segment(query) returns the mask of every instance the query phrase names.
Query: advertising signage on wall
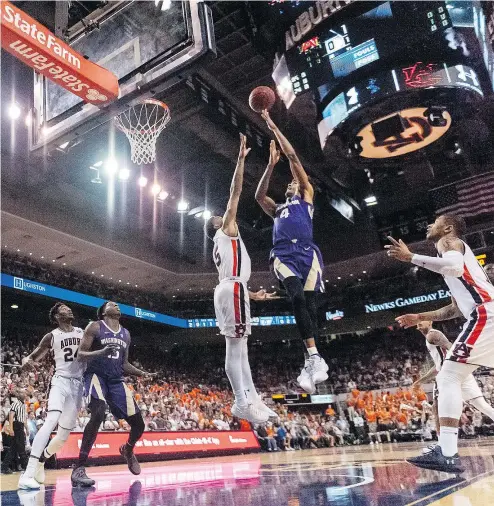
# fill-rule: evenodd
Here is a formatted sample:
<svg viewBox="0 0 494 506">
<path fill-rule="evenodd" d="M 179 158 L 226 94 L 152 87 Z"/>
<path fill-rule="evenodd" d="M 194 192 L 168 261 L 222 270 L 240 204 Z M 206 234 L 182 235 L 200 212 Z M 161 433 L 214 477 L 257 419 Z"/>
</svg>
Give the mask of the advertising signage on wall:
<svg viewBox="0 0 494 506">
<path fill-rule="evenodd" d="M 432 293 L 406 298 L 400 297 L 394 300 L 377 304 L 365 304 L 365 313 L 371 313 L 393 309 L 428 302 L 432 302 L 450 297 L 450 291 L 440 289 L 437 291 Z"/>
</svg>

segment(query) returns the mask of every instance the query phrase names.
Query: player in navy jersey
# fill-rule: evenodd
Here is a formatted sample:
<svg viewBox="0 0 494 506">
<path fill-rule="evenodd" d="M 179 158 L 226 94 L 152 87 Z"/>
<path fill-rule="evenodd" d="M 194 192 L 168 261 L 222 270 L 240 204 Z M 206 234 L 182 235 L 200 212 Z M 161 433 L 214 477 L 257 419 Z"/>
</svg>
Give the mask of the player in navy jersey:
<svg viewBox="0 0 494 506">
<path fill-rule="evenodd" d="M 317 332 L 317 316 L 316 293 L 325 291 L 322 276 L 322 255 L 313 240 L 313 221 L 314 208 L 313 204 L 314 190 L 305 171 L 292 146 L 270 117 L 268 111 L 263 111 L 262 116 L 276 137 L 283 152 L 288 159 L 293 179 L 286 189 L 286 203 L 276 204 L 267 194 L 271 174 L 280 157 L 275 141 L 271 141 L 269 163 L 257 188 L 256 199 L 264 211 L 274 219 L 273 236 L 273 248 L 269 257 L 276 276 L 283 284 L 291 300 L 298 328 L 307 350 L 306 359 L 303 370 L 297 379 L 300 386 L 309 393 L 315 393 L 315 385 L 328 379 L 328 366 L 317 350 L 315 340 Z"/>
<path fill-rule="evenodd" d="M 85 466 L 91 449 L 95 442 L 100 425 L 104 421 L 107 404 L 115 419 L 125 419 L 131 428 L 128 442 L 120 448 L 120 452 L 127 462 L 130 471 L 134 474 L 140 474 L 140 466 L 133 452 L 133 448 L 144 432 L 144 421 L 130 390 L 124 381 L 123 375 L 154 376 L 131 365 L 128 361 L 129 348 L 131 340 L 129 331 L 120 325 L 120 308 L 115 302 L 107 302 L 99 308 L 97 313 L 98 321 L 90 323 L 85 330 L 78 352 L 79 359 L 89 361 L 84 377 L 84 391 L 91 414 L 90 419 L 84 431 L 78 463 L 71 476 L 73 486 L 91 486 L 96 483 L 86 475 Z"/>
</svg>

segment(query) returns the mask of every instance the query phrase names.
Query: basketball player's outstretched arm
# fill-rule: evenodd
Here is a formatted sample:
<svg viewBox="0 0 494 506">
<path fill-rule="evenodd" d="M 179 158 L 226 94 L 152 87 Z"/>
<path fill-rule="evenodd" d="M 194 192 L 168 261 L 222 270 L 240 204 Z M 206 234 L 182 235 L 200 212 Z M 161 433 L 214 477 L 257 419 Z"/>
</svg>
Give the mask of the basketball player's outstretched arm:
<svg viewBox="0 0 494 506">
<path fill-rule="evenodd" d="M 275 165 L 279 162 L 280 154 L 277 149 L 275 141 L 271 139 L 270 146 L 270 156 L 268 164 L 256 190 L 255 198 L 266 214 L 273 218 L 275 217 L 276 211 L 276 205 L 273 199 L 267 196 L 267 193 L 271 176 Z"/>
<path fill-rule="evenodd" d="M 155 376 L 158 374 L 156 373 L 151 373 L 144 371 L 141 370 L 129 363 L 128 359 L 129 351 L 129 347 L 127 347 L 125 355 L 125 360 L 123 366 L 123 370 L 125 374 L 136 376 Z"/>
<path fill-rule="evenodd" d="M 395 318 L 401 327 L 408 328 L 415 326 L 422 321 L 443 321 L 453 319 L 462 316 L 462 314 L 458 307 L 454 298 L 451 298 L 452 302 L 449 305 L 436 310 L 418 314 L 408 314 Z"/>
<path fill-rule="evenodd" d="M 38 362 L 45 357 L 48 352 L 51 348 L 52 337 L 52 333 L 50 332 L 43 337 L 39 344 L 32 353 L 28 356 L 22 359 L 22 367 L 30 368 L 30 367 L 34 366 L 34 363 Z"/>
<path fill-rule="evenodd" d="M 99 326 L 98 322 L 91 322 L 86 328 L 82 339 L 77 352 L 79 359 L 86 360 L 100 356 L 104 356 L 111 355 L 113 350 L 118 350 L 118 345 L 114 344 L 107 344 L 104 348 L 94 351 L 90 351 L 91 347 L 93 343 L 94 339 L 99 331 Z"/>
<path fill-rule="evenodd" d="M 267 300 L 279 299 L 280 297 L 275 292 L 269 293 L 265 291 L 267 290 L 262 289 L 257 292 L 248 291 L 249 297 L 251 299 L 256 301 Z"/>
<path fill-rule="evenodd" d="M 238 235 L 238 230 L 236 221 L 238 205 L 240 197 L 242 191 L 244 172 L 245 159 L 251 148 L 247 148 L 246 144 L 247 140 L 245 135 L 240 134 L 240 149 L 237 164 L 233 177 L 230 190 L 230 196 L 225 214 L 223 218 L 223 225 L 222 230 L 227 235 L 233 237 Z"/>
<path fill-rule="evenodd" d="M 288 159 L 293 178 L 299 183 L 301 193 L 304 200 L 311 204 L 313 203 L 314 191 L 307 174 L 300 161 L 293 147 L 274 122 L 271 118 L 268 111 L 264 110 L 261 115 L 267 124 L 269 129 L 272 130 L 277 139 L 282 151 Z"/>
<path fill-rule="evenodd" d="M 440 239 L 436 246 L 437 250 L 443 256 L 439 257 L 434 257 L 423 255 L 413 254 L 402 240 L 397 241 L 388 235 L 388 240 L 393 244 L 385 246 L 388 256 L 404 262 L 410 262 L 426 269 L 440 274 L 444 276 L 461 277 L 464 269 L 464 249 L 462 241 L 457 238 L 444 237 Z"/>
</svg>

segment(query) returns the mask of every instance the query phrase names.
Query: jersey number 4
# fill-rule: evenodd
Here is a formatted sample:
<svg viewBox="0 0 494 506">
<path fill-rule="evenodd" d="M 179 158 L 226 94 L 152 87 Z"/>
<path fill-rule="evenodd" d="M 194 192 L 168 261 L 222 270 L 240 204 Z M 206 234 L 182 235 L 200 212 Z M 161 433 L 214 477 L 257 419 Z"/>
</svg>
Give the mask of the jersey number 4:
<svg viewBox="0 0 494 506">
<path fill-rule="evenodd" d="M 283 210 L 280 215 L 280 218 L 286 218 L 288 217 L 290 213 L 289 214 L 289 210 L 290 209 L 287 208 L 283 209 Z"/>
<path fill-rule="evenodd" d="M 74 352 L 72 348 L 68 347 L 66 349 L 65 347 L 63 351 L 64 353 L 64 358 L 65 362 L 73 362 L 77 357 L 77 349 L 74 354 Z"/>
</svg>

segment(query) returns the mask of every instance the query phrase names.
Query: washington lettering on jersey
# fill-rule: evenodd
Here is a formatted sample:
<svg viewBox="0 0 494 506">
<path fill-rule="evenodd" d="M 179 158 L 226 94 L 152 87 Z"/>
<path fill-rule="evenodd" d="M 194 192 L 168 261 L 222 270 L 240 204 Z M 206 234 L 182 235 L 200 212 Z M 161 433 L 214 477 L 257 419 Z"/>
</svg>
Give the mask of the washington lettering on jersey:
<svg viewBox="0 0 494 506">
<path fill-rule="evenodd" d="M 127 348 L 127 344 L 128 343 L 123 340 L 116 337 L 106 337 L 101 339 L 101 344 L 104 346 L 111 344 L 116 344 L 124 348 L 125 349 Z"/>
<path fill-rule="evenodd" d="M 494 301 L 494 286 L 490 281 L 487 275 L 468 245 L 462 241 L 464 245 L 464 267 L 462 276 L 458 277 L 448 276 L 444 276 L 444 279 L 449 288 L 451 295 L 455 300 L 464 317 L 468 319 L 475 307 Z"/>
<path fill-rule="evenodd" d="M 125 361 L 126 351 L 130 344 L 130 335 L 127 329 L 120 326 L 119 330 L 115 332 L 107 326 L 103 320 L 97 322 L 98 324 L 98 331 L 94 337 L 93 342 L 91 347 L 91 351 L 101 349 L 110 344 L 117 345 L 118 349 L 112 350 L 108 355 L 96 357 L 88 361 L 86 374 L 96 374 L 105 378 L 118 380 L 123 377 L 123 366 Z"/>
<path fill-rule="evenodd" d="M 282 204 L 277 205 L 275 214 L 273 232 L 273 243 L 275 246 L 280 243 L 287 242 L 313 242 L 313 222 L 314 206 L 306 202 L 298 196 L 294 196 Z"/>
</svg>

